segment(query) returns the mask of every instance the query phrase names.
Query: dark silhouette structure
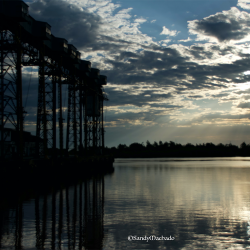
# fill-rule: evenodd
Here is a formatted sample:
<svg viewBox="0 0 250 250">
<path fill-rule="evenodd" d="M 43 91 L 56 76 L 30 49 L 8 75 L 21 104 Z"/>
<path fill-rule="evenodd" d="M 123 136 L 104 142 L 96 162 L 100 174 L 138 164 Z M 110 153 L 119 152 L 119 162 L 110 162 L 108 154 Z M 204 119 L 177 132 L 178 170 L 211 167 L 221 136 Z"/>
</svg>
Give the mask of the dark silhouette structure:
<svg viewBox="0 0 250 250">
<path fill-rule="evenodd" d="M 19 159 L 23 159 L 24 149 L 24 117 L 25 111 L 23 106 L 22 81 L 22 68 L 26 66 L 38 66 L 38 89 L 37 112 L 36 136 L 43 140 L 37 140 L 36 147 L 36 158 L 48 158 L 48 148 L 52 152 L 52 156 L 57 157 L 56 142 L 57 142 L 56 133 L 59 128 L 59 146 L 60 154 L 62 157 L 64 147 L 63 128 L 64 124 L 62 96 L 62 86 L 66 84 L 68 87 L 67 128 L 66 139 L 66 151 L 80 152 L 82 154 L 102 154 L 104 147 L 103 100 L 108 100 L 104 92 L 103 87 L 107 82 L 107 77 L 100 75 L 100 71 L 91 67 L 91 63 L 80 59 L 81 54 L 74 45 L 68 44 L 67 39 L 56 37 L 51 33 L 51 27 L 48 23 L 35 20 L 29 14 L 28 9 L 28 5 L 22 1 L 4 0 L 0 0 L 0 143 L 1 141 L 0 149 L 1 159 L 5 157 L 6 136 L 5 129 L 6 127 L 15 129 L 17 133 L 16 142 L 17 154 Z"/>
</svg>

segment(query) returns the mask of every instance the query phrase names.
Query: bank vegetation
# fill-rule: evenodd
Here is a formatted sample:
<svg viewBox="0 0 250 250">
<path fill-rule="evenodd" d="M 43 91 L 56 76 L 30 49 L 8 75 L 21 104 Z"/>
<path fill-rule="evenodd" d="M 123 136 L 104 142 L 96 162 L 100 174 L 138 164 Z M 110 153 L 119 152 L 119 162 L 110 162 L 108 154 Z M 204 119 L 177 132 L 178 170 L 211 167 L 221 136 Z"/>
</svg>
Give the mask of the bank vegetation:
<svg viewBox="0 0 250 250">
<path fill-rule="evenodd" d="M 162 141 L 151 143 L 147 140 L 146 144 L 137 142 L 133 143 L 128 146 L 124 144 L 120 144 L 116 147 L 112 147 L 110 148 L 106 147 L 105 150 L 107 154 L 112 154 L 116 158 L 138 158 L 161 157 L 221 157 L 244 156 L 250 156 L 250 144 L 246 144 L 244 141 L 239 147 L 230 143 L 228 144 L 224 144 L 220 143 L 216 145 L 210 142 L 208 143 L 198 144 L 194 145 L 190 143 L 183 145 L 172 141 L 163 143 Z"/>
</svg>

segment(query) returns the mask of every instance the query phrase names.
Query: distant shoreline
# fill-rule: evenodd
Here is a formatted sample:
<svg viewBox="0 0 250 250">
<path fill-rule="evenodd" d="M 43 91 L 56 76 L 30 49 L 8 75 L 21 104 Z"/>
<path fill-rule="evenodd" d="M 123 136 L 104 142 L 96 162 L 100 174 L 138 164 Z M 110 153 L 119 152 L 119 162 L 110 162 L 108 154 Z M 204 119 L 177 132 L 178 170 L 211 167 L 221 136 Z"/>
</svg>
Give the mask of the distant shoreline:
<svg viewBox="0 0 250 250">
<path fill-rule="evenodd" d="M 174 156 L 164 157 L 115 157 L 115 159 L 130 159 L 128 158 L 137 159 L 149 159 L 164 158 L 224 158 L 231 157 L 229 158 L 234 157 L 250 157 L 250 156 L 242 156 L 238 155 L 236 156 L 181 156 L 175 157 L 177 156 L 172 157 Z"/>
<path fill-rule="evenodd" d="M 159 143 L 155 142 L 152 145 L 148 140 L 146 146 L 142 143 L 133 143 L 129 146 L 119 144 L 118 147 L 105 148 L 105 153 L 110 154 L 114 156 L 114 158 L 180 158 L 187 157 L 185 158 L 196 157 L 250 157 L 250 144 L 247 145 L 244 141 L 239 147 L 235 145 L 229 144 L 223 145 L 222 143 L 215 145 L 212 143 L 205 143 L 197 145 L 192 145 L 190 142 L 185 145 L 177 144 L 173 142 L 167 142 L 163 143 L 160 141 Z"/>
</svg>

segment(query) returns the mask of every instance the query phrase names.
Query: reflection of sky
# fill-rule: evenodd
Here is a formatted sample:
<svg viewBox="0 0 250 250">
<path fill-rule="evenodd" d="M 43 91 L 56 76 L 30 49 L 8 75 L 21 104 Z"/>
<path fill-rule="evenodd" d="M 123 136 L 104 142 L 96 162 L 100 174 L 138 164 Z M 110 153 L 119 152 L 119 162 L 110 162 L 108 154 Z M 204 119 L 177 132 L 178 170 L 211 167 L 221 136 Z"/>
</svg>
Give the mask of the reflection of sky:
<svg viewBox="0 0 250 250">
<path fill-rule="evenodd" d="M 0 211 L 0 226 L 0 239 L 1 247 L 14 248 L 16 240 L 21 238 L 23 249 L 32 249 L 37 243 L 38 234 L 45 248 L 51 249 L 53 242 L 53 225 L 55 229 L 55 236 L 54 241 L 56 248 L 68 249 L 69 241 L 73 250 L 73 243 L 78 248 L 81 236 L 84 246 L 93 239 L 103 245 L 104 249 L 225 249 L 245 249 L 250 242 L 250 183 L 249 179 L 250 169 L 250 157 L 233 157 L 231 158 L 186 158 L 128 159 L 116 159 L 114 164 L 115 170 L 113 174 L 104 177 L 104 210 L 103 208 L 101 180 L 97 179 L 95 189 L 92 180 L 78 184 L 68 189 L 68 203 L 67 199 L 67 189 L 63 188 L 60 204 L 60 191 L 55 191 L 55 210 L 53 210 L 53 195 L 51 194 L 37 196 L 33 199 L 18 204 L 13 201 L 10 210 L 4 214 Z M 140 237 L 153 235 L 158 236 L 175 237 L 175 241 L 127 241 L 128 235 L 136 235 Z M 80 186 L 83 190 L 80 196 Z M 104 222 L 102 217 L 104 212 Z M 96 192 L 95 196 L 91 195 Z M 23 200 L 22 196 L 19 201 Z"/>
<path fill-rule="evenodd" d="M 221 162 L 215 161 L 181 161 L 175 161 L 159 159 L 148 162 L 143 159 L 133 162 L 128 159 L 117 159 L 115 165 L 115 175 L 106 179 L 105 200 L 105 225 L 111 232 L 107 240 L 107 246 L 112 243 L 108 240 L 115 237 L 117 249 L 123 244 L 129 247 L 141 248 L 142 242 L 128 242 L 126 238 L 128 235 L 147 236 L 154 234 L 158 236 L 170 234 L 176 238 L 176 242 L 158 242 L 150 242 L 146 248 L 164 246 L 188 247 L 184 249 L 192 249 L 192 247 L 210 247 L 214 245 L 216 249 L 224 249 L 229 244 L 243 250 L 242 245 L 235 243 L 247 241 L 249 237 L 249 187 L 250 161 L 231 161 L 227 159 Z"/>
</svg>

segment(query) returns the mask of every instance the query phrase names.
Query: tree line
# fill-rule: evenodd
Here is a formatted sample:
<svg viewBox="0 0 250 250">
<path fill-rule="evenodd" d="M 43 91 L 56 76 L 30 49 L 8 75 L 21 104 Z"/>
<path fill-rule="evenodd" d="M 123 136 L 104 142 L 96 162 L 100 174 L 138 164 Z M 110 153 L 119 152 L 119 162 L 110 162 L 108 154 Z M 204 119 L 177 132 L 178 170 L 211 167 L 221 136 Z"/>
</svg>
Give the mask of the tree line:
<svg viewBox="0 0 250 250">
<path fill-rule="evenodd" d="M 241 143 L 240 147 L 230 144 L 224 144 L 220 143 L 216 145 L 210 142 L 208 143 L 198 144 L 194 145 L 190 143 L 183 145 L 172 141 L 163 143 L 162 141 L 151 143 L 147 140 L 146 144 L 142 143 L 133 143 L 128 146 L 125 144 L 119 144 L 117 147 L 105 148 L 105 153 L 109 154 L 113 154 L 115 158 L 131 158 L 136 157 L 140 158 L 153 157 L 211 157 L 250 156 L 250 144 L 246 144 L 245 142 Z"/>
</svg>

